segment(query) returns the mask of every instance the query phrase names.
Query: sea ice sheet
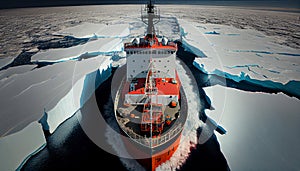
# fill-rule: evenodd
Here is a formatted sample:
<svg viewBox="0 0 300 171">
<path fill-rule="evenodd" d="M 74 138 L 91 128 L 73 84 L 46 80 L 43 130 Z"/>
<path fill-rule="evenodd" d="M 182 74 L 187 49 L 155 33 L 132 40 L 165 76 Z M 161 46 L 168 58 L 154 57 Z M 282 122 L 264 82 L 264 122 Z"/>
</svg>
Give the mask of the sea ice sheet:
<svg viewBox="0 0 300 171">
<path fill-rule="evenodd" d="M 10 136 L 2 137 L 0 139 L 0 170 L 17 170 L 28 159 L 28 156 L 30 156 L 42 149 L 45 146 L 46 142 L 42 128 L 42 126 L 37 122 L 32 122 L 22 130 L 14 134 L 8 135 Z"/>
<path fill-rule="evenodd" d="M 33 70 L 24 74 L 13 75 L 6 79 L 0 81 L 0 106 L 1 110 L 0 121 L 0 136 L 6 136 L 21 130 L 30 123 L 38 120 L 42 117 L 44 110 L 49 111 L 55 107 L 60 102 L 62 98 L 66 96 L 76 82 L 84 77 L 88 74 L 97 71 L 101 71 L 111 66 L 111 57 L 100 56 L 98 57 L 92 58 L 80 61 L 69 61 L 39 68 Z M 70 113 L 60 113 L 58 109 L 55 113 L 58 115 L 70 115 Z M 76 96 L 76 93 L 80 94 L 81 92 L 73 92 Z M 67 112 L 67 110 L 62 110 L 61 112 Z M 57 117 L 62 122 L 61 118 Z"/>
<path fill-rule="evenodd" d="M 11 67 L 5 70 L 0 71 L 0 80 L 4 81 L 1 79 L 7 79 L 9 77 L 13 75 L 24 74 L 27 72 L 28 72 L 32 70 L 36 67 L 38 66 L 36 65 L 20 65 L 22 66 Z"/>
<path fill-rule="evenodd" d="M 86 23 L 85 23 L 72 27 L 67 28 L 53 34 L 57 35 L 72 36 L 78 38 L 104 38 L 115 37 L 113 38 L 119 37 L 117 38 L 127 37 L 129 34 L 129 25 L 127 24 L 112 24 L 114 25 L 106 24 Z"/>
<path fill-rule="evenodd" d="M 221 148 L 232 170 L 297 170 L 300 166 L 298 160 L 300 157 L 300 151 L 299 147 L 300 141 L 299 133 L 300 127 L 300 117 L 299 113 L 300 109 L 300 100 L 295 98 L 289 97 L 283 94 L 275 94 L 257 93 L 241 91 L 236 89 L 228 88 L 217 85 L 217 86 L 208 87 L 204 88 L 206 93 L 210 97 L 215 110 L 206 112 L 209 116 L 213 118 L 227 130 L 227 134 L 223 135 L 216 134 L 220 142 Z"/>
<path fill-rule="evenodd" d="M 238 29 L 234 27 L 214 24 L 200 24 L 184 21 L 186 20 L 178 20 L 181 27 L 183 45 L 189 50 L 200 57 L 195 59 L 194 64 L 197 67 L 201 70 L 210 73 L 219 74 L 218 70 L 232 75 L 239 76 L 244 73 L 252 79 L 261 80 L 269 80 L 285 84 L 292 80 L 300 81 L 300 50 L 277 44 L 275 42 L 272 38 L 265 35 L 258 31 L 247 29 Z M 208 32 L 213 32 L 215 31 L 220 34 L 205 34 Z"/>
<path fill-rule="evenodd" d="M 103 57 L 102 60 L 90 60 L 93 62 L 88 65 L 82 63 L 78 63 L 75 70 L 75 75 L 78 71 L 81 76 L 77 78 L 75 83 L 73 79 L 73 85 L 69 92 L 58 102 L 56 106 L 48 111 L 48 119 L 47 121 L 49 125 L 50 129 L 50 133 L 54 132 L 57 127 L 63 122 L 70 117 L 85 104 L 85 103 L 91 96 L 99 85 L 108 78 L 111 74 L 111 60 L 107 57 Z M 81 73 L 86 73 L 85 75 L 81 75 Z"/>
<path fill-rule="evenodd" d="M 11 63 L 14 59 L 13 57 L 7 57 L 3 58 L 0 58 L 0 69 Z"/>
<path fill-rule="evenodd" d="M 43 51 L 36 54 L 31 57 L 31 62 L 62 62 L 73 59 L 78 59 L 81 57 L 85 58 L 83 57 L 102 55 L 112 55 L 113 53 L 117 53 L 123 51 L 123 44 L 122 39 L 118 38 L 101 38 L 94 40 L 92 39 L 86 43 L 82 45 L 72 46 L 74 47 L 66 48 L 52 49 Z"/>
</svg>

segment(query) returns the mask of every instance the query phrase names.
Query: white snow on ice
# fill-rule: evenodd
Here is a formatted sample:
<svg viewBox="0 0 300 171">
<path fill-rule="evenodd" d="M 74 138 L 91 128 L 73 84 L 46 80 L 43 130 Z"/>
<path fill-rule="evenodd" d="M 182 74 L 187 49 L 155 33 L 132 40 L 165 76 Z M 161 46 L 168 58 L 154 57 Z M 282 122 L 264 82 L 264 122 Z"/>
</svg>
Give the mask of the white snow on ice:
<svg viewBox="0 0 300 171">
<path fill-rule="evenodd" d="M 1 118 L 0 131 L 1 129 L 0 148 L 1 152 L 0 170 L 8 170 L 20 168 L 28 158 L 45 146 L 45 139 L 41 124 L 37 122 L 44 114 L 44 108 L 48 114 L 46 119 L 43 117 L 42 123 L 48 125 L 43 129 L 48 129 L 51 133 L 63 122 L 74 114 L 78 109 L 84 105 L 98 86 L 111 75 L 111 57 L 98 56 L 100 57 L 77 61 L 71 61 L 52 65 L 41 68 L 22 74 L 12 75 L 6 79 L 0 80 L 0 89 L 1 99 L 0 97 Z M 10 105 L 13 103 L 16 107 Z"/>
<path fill-rule="evenodd" d="M 229 165 L 232 170 L 297 170 L 300 166 L 299 162 L 300 154 L 299 146 L 300 142 L 299 132 L 300 128 L 300 117 L 299 113 L 300 109 L 300 102 L 298 99 L 289 97 L 280 93 L 280 94 L 255 93 L 242 91 L 217 85 L 217 86 L 208 87 L 204 88 L 206 93 L 212 100 L 212 104 L 216 109 L 212 111 L 206 110 L 207 114 L 211 117 L 218 116 L 219 122 L 228 132 L 224 135 L 216 134 L 221 146 L 221 149 L 225 156 Z M 226 98 L 219 98 L 221 93 Z"/>
<path fill-rule="evenodd" d="M 0 58 L 0 69 L 6 66 L 12 62 L 13 62 L 14 58 L 12 57 L 7 57 L 3 58 Z"/>
<path fill-rule="evenodd" d="M 262 80 L 270 80 L 284 84 L 292 80 L 300 81 L 300 50 L 281 45 L 274 43 L 273 38 L 264 35 L 258 31 L 247 29 L 238 29 L 234 27 L 215 24 L 199 24 L 182 20 L 178 20 L 181 27 L 182 41 L 184 46 L 199 57 L 194 60 L 194 65 L 201 70 L 208 73 L 221 74 L 228 73 L 235 76 L 246 75 L 250 76 L 251 79 Z M 210 34 L 214 32 L 214 31 L 220 34 Z"/>
<path fill-rule="evenodd" d="M 49 120 L 56 115 L 51 113 L 55 113 L 59 116 L 56 116 L 58 121 L 62 122 L 63 115 L 69 115 L 74 113 L 75 108 L 67 108 L 63 106 L 65 105 L 69 107 L 67 104 L 73 103 L 73 100 L 78 101 L 78 99 L 75 100 L 72 94 L 72 87 L 76 88 L 76 93 L 80 94 L 82 89 L 80 87 L 84 83 L 86 75 L 93 72 L 98 71 L 101 73 L 111 66 L 111 57 L 98 56 L 100 57 L 77 61 L 71 61 L 48 66 L 33 70 L 24 74 L 13 75 L 6 79 L 0 81 L 0 92 L 1 96 L 0 101 L 1 114 L 0 135 L 5 136 L 20 130 L 30 123 L 40 119 L 43 114 L 44 107 L 48 113 L 49 111 Z M 65 99 L 67 95 L 69 99 Z M 75 107 L 79 107 L 77 103 Z M 67 102 L 64 105 L 63 101 Z M 11 106 L 12 104 L 16 107 Z"/>
<path fill-rule="evenodd" d="M 64 121 L 68 118 L 72 116 L 78 109 L 80 109 L 91 96 L 99 85 L 108 78 L 111 74 L 111 61 L 110 57 L 99 57 L 90 59 L 88 64 L 79 62 L 77 64 L 73 74 L 73 84 L 71 90 L 62 98 L 60 100 L 55 107 L 47 111 L 48 115 L 48 123 L 50 127 L 50 133 L 54 132 L 55 129 Z M 97 78 L 97 73 L 98 75 L 99 78 Z"/>
<path fill-rule="evenodd" d="M 86 58 L 95 56 L 100 55 L 112 55 L 115 53 L 122 52 L 123 50 L 123 44 L 122 39 L 118 38 L 100 38 L 95 40 L 91 39 L 86 43 L 82 45 L 79 45 L 68 48 L 65 48 L 51 49 L 39 52 L 31 57 L 31 62 L 62 62 L 74 59 L 77 60 L 80 58 Z"/>
<path fill-rule="evenodd" d="M 9 170 L 18 170 L 26 161 L 29 157 L 40 150 L 45 146 L 46 142 L 43 132 L 42 127 L 38 122 L 32 122 L 22 130 L 14 134 L 8 135 L 10 136 L 2 137 L 0 139 L 0 170 L 4 170 L 2 171 Z"/>
<path fill-rule="evenodd" d="M 104 24 L 86 23 L 82 23 L 82 24 L 72 27 L 66 28 L 58 32 L 54 33 L 54 35 L 59 35 L 70 36 L 78 38 L 122 38 L 127 37 L 130 33 L 128 24 L 112 24 L 114 25 L 108 24 Z"/>
<path fill-rule="evenodd" d="M 32 70 L 36 67 L 38 66 L 36 65 L 23 65 L 19 66 L 11 67 L 5 70 L 1 70 L 0 73 L 0 80 L 6 79 L 11 76 L 20 74 L 24 74 Z"/>
</svg>

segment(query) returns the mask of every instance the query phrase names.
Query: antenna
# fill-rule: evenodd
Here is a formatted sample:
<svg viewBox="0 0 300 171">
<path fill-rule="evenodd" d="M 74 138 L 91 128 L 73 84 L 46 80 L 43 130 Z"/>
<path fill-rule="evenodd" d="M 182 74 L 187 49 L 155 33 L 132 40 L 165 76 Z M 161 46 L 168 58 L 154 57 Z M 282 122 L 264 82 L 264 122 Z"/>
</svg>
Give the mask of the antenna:
<svg viewBox="0 0 300 171">
<path fill-rule="evenodd" d="M 147 25 L 148 25 L 147 30 L 147 36 L 152 37 L 154 37 L 155 33 L 155 30 L 154 25 L 158 23 L 160 20 L 160 13 L 159 9 L 154 6 L 154 4 L 152 0 L 149 0 L 148 4 L 143 8 L 142 7 L 141 14 L 141 18 L 143 22 Z"/>
</svg>

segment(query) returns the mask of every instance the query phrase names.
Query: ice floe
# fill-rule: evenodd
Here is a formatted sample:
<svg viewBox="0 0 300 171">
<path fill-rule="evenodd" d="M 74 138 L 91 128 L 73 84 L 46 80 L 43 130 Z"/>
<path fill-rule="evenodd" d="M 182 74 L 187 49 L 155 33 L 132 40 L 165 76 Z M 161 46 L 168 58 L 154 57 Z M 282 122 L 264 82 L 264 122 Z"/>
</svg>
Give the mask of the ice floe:
<svg viewBox="0 0 300 171">
<path fill-rule="evenodd" d="M 46 142 L 42 128 L 42 126 L 37 122 L 32 122 L 22 130 L 18 132 L 5 137 L 1 137 L 0 140 L 0 170 L 17 170 L 21 169 L 22 165 L 26 162 L 29 157 L 33 155 L 43 148 L 45 146 Z"/>
<path fill-rule="evenodd" d="M 87 65 L 79 62 L 75 69 L 75 73 L 80 72 L 77 74 L 81 75 L 78 80 L 76 79 L 77 75 L 73 81 L 73 84 L 71 89 L 64 97 L 60 99 L 56 106 L 48 111 L 48 123 L 50 127 L 50 134 L 63 122 L 68 118 L 72 116 L 76 111 L 80 109 L 91 96 L 99 85 L 108 78 L 111 74 L 111 62 L 110 58 L 104 58 L 103 56 L 102 60 L 95 60 Z M 85 70 L 82 76 L 82 70 Z M 73 78 L 74 79 L 74 75 Z"/>
<path fill-rule="evenodd" d="M 277 94 L 259 93 L 247 92 L 217 85 L 204 88 L 206 93 L 210 97 L 215 110 L 206 110 L 207 115 L 215 119 L 219 124 L 223 125 L 228 132 L 225 136 L 216 134 L 220 143 L 223 152 L 232 170 L 257 170 L 293 170 L 300 167 L 298 160 L 300 157 L 299 145 L 300 139 L 298 131 L 300 130 L 300 117 L 299 113 L 300 107 L 300 101 L 295 98 L 289 97 L 283 94 Z"/>
<path fill-rule="evenodd" d="M 12 57 L 7 57 L 5 58 L 0 58 L 0 69 L 1 69 L 6 66 L 12 62 L 13 62 L 14 58 Z"/>
<path fill-rule="evenodd" d="M 84 87 L 86 83 L 86 79 L 89 75 L 98 76 L 97 78 L 102 78 L 105 80 L 110 73 L 111 63 L 111 57 L 100 56 L 98 57 L 92 58 L 80 61 L 70 61 L 47 66 L 33 70 L 24 74 L 13 75 L 6 79 L 0 81 L 0 92 L 1 96 L 0 101 L 1 114 L 0 135 L 3 136 L 16 132 L 22 129 L 30 123 L 39 120 L 42 116 L 45 108 L 49 115 L 48 118 L 51 131 L 53 131 L 55 126 L 51 126 L 51 122 L 56 126 L 59 122 L 63 122 L 65 117 L 72 115 L 80 106 L 88 97 L 88 93 L 80 102 L 80 97 L 75 96 L 70 92 L 74 91 L 73 87 L 77 88 L 75 94 L 76 96 L 76 93 L 80 95 L 84 92 L 82 87 Z M 75 107 L 70 107 L 70 105 L 74 105 L 73 100 L 76 102 Z M 101 77 L 97 75 L 106 74 L 105 76 Z M 51 118 L 55 116 L 58 120 Z M 92 89 L 88 91 L 93 91 L 96 89 Z"/>
<path fill-rule="evenodd" d="M 22 66 L 11 67 L 5 70 L 0 71 L 0 80 L 6 79 L 11 76 L 13 75 L 24 74 L 32 70 L 36 67 L 38 66 L 36 65 L 20 65 Z"/>
<path fill-rule="evenodd" d="M 82 45 L 79 45 L 68 48 L 65 48 L 51 49 L 39 52 L 31 57 L 31 62 L 37 63 L 42 62 L 62 62 L 70 60 L 78 60 L 82 58 L 95 57 L 93 56 L 102 55 L 113 55 L 114 53 L 118 53 L 123 51 L 123 44 L 122 39 L 118 38 L 100 38 L 94 40 L 92 39 L 86 43 Z"/>
<path fill-rule="evenodd" d="M 71 36 L 78 38 L 112 38 L 110 37 L 116 38 L 120 38 L 127 37 L 130 33 L 128 24 L 112 24 L 114 25 L 106 24 L 87 23 L 83 23 L 79 25 L 73 27 L 65 28 L 65 29 L 58 32 L 54 33 L 54 35 L 58 35 Z"/>
<path fill-rule="evenodd" d="M 285 84 L 292 80 L 300 81 L 300 53 L 299 49 L 295 49 L 277 44 L 273 42 L 272 37 L 262 36 L 257 35 L 264 35 L 258 31 L 247 29 L 238 29 L 231 26 L 227 26 L 212 24 L 200 24 L 179 20 L 179 23 L 182 29 L 182 40 L 184 47 L 199 57 L 195 59 L 194 64 L 200 70 L 216 74 L 221 73 L 227 73 L 235 76 L 246 75 L 255 80 L 268 80 Z M 214 27 L 218 27 L 218 35 L 212 34 L 205 34 L 208 32 L 215 32 Z M 233 34 L 236 36 L 227 36 Z"/>
</svg>

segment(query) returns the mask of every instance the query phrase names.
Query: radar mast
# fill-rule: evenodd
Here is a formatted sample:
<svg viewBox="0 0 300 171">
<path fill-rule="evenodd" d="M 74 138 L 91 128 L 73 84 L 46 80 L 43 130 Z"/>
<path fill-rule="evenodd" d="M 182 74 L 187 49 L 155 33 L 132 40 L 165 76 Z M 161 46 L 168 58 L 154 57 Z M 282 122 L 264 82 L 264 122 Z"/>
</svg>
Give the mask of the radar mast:
<svg viewBox="0 0 300 171">
<path fill-rule="evenodd" d="M 148 26 L 147 28 L 147 32 L 146 36 L 152 38 L 156 36 L 155 29 L 154 25 L 158 23 L 160 20 L 160 13 L 159 9 L 155 6 L 152 0 L 150 0 L 141 11 L 141 18 L 144 23 Z"/>
</svg>

